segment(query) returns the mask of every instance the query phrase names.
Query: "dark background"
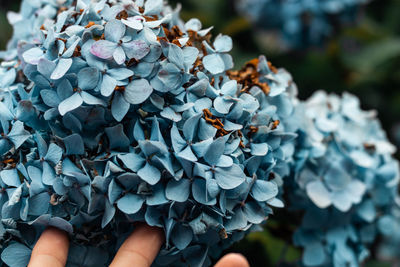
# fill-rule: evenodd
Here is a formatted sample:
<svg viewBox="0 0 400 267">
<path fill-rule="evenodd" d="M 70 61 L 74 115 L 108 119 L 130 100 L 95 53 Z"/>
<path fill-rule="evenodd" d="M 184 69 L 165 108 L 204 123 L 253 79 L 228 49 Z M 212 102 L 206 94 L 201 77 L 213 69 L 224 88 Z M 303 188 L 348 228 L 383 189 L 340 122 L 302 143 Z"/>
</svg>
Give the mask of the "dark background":
<svg viewBox="0 0 400 267">
<path fill-rule="evenodd" d="M 305 99 L 318 89 L 323 89 L 329 92 L 338 92 L 348 91 L 360 97 L 363 109 L 376 109 L 386 131 L 393 142 L 400 146 L 400 0 L 374 0 L 364 9 L 360 10 L 357 23 L 353 25 L 348 25 L 337 30 L 336 34 L 321 47 L 313 47 L 299 51 L 281 51 L 276 44 L 276 39 L 252 27 L 248 22 L 245 17 L 235 11 L 233 0 L 184 0 L 180 1 L 172 0 L 172 4 L 182 3 L 182 17 L 186 20 L 193 17 L 199 18 L 203 23 L 203 27 L 215 26 L 213 31 L 214 35 L 221 33 L 227 34 L 233 37 L 235 46 L 233 53 L 237 69 L 249 60 L 263 53 L 278 67 L 283 67 L 291 72 L 299 88 L 300 99 Z M 300 251 L 280 239 L 276 238 L 267 230 L 261 233 L 254 233 L 231 249 L 245 254 L 253 267 L 274 266 L 285 266 L 285 263 L 294 262 L 300 259 L 301 255 Z M 6 12 L 10 10 L 18 11 L 20 0 L 0 0 L 0 50 L 3 50 L 13 31 L 7 22 Z M 376 267 L 391 266 L 391 263 L 378 263 L 371 259 L 367 264 L 368 267 Z M 274 224 L 273 218 L 268 224 L 273 228 Z"/>
</svg>

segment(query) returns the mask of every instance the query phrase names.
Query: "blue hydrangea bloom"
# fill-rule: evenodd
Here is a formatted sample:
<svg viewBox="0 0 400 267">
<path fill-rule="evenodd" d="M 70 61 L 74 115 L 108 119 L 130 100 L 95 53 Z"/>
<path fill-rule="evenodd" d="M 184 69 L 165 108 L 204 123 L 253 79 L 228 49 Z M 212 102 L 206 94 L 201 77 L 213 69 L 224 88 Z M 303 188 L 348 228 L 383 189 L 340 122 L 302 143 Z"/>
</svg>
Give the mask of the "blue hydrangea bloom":
<svg viewBox="0 0 400 267">
<path fill-rule="evenodd" d="M 237 7 L 240 14 L 244 14 L 249 20 L 262 29 L 273 31 L 277 31 L 281 34 L 287 46 L 294 48 L 303 48 L 312 45 L 319 45 L 328 37 L 332 35 L 335 30 L 336 25 L 354 22 L 361 7 L 368 3 L 368 0 L 297 0 L 293 1 L 287 0 L 237 0 Z"/>
<path fill-rule="evenodd" d="M 293 113 L 295 87 L 286 71 L 274 69 L 263 56 L 248 65 L 255 75 L 250 81 L 239 72 L 230 71 L 234 63 L 229 53 L 232 48 L 232 39 L 222 34 L 211 40 L 210 29 L 203 29 L 199 20 L 193 19 L 185 23 L 179 17 L 179 9 L 175 10 L 160 0 L 134 1 L 79 1 L 24 1 L 20 14 L 12 14 L 23 21 L 30 20 L 33 13 L 44 14 L 33 18 L 33 29 L 21 35 L 21 24 L 15 23 L 15 33 L 0 69 L 0 205 L 1 209 L 0 240 L 1 261 L 8 265 L 18 267 L 27 265 L 33 245 L 45 227 L 53 226 L 69 232 L 72 242 L 67 266 L 107 266 L 120 245 L 133 229 L 133 222 L 144 222 L 164 229 L 166 242 L 159 254 L 154 266 L 208 266 L 211 257 L 217 257 L 223 247 L 227 247 L 264 222 L 272 212 L 272 207 L 284 207 L 277 195 L 283 177 L 289 174 L 296 134 L 285 120 Z"/>
<path fill-rule="evenodd" d="M 285 193 L 288 200 L 286 205 L 294 211 L 302 211 L 303 216 L 294 235 L 294 243 L 304 248 L 303 261 L 304 266 L 358 266 L 369 254 L 368 248 L 375 240 L 381 226 L 388 218 L 382 215 L 388 214 L 398 197 L 399 171 L 398 162 L 391 156 L 395 151 L 395 147 L 388 142 L 386 135 L 382 129 L 375 113 L 360 110 L 359 101 L 356 97 L 346 93 L 341 97 L 320 91 L 315 93 L 310 99 L 296 105 L 296 115 L 300 122 L 299 127 L 293 174 L 285 185 Z"/>
</svg>

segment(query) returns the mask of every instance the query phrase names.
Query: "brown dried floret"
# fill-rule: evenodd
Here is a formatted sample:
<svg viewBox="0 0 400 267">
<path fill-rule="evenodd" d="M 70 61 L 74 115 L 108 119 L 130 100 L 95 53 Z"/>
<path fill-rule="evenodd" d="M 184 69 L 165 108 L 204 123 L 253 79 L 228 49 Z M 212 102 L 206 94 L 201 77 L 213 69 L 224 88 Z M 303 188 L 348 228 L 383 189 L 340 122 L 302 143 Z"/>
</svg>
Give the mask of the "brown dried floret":
<svg viewBox="0 0 400 267">
<path fill-rule="evenodd" d="M 207 109 L 204 109 L 203 111 L 204 119 L 205 119 L 207 123 L 211 124 L 213 127 L 217 129 L 217 131 L 216 136 L 221 137 L 219 136 L 224 136 L 230 133 L 230 132 L 224 129 L 224 125 L 219 118 L 214 117 L 212 113 Z"/>
<path fill-rule="evenodd" d="M 258 65 L 260 61 L 256 58 L 244 64 L 246 65 L 239 71 L 228 71 L 227 73 L 230 78 L 235 80 L 242 85 L 241 93 L 246 93 L 254 86 L 258 86 L 265 94 L 269 94 L 270 90 L 269 85 L 265 82 L 260 82 L 260 78 L 261 74 L 257 70 Z M 268 65 L 275 74 L 278 70 L 268 61 Z"/>
<path fill-rule="evenodd" d="M 116 19 L 120 20 L 123 19 L 127 19 L 129 16 L 128 12 L 125 10 L 121 11 L 121 12 L 117 14 Z"/>
</svg>

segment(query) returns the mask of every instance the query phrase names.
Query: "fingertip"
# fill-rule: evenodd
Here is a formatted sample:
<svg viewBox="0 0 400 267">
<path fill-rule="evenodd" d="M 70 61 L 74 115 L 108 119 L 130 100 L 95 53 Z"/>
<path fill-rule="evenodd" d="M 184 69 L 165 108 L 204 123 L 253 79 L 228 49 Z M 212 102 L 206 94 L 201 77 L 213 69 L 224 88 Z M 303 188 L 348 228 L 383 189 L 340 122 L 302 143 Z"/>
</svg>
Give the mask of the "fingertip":
<svg viewBox="0 0 400 267">
<path fill-rule="evenodd" d="M 162 229 L 157 227 L 152 227 L 145 224 L 138 224 L 135 228 L 134 232 L 127 238 L 118 251 L 113 260 L 110 266 L 113 267 L 126 267 L 124 266 L 131 267 L 133 262 L 135 267 L 149 267 L 152 263 L 156 257 L 164 241 L 164 237 L 165 235 Z"/>
<path fill-rule="evenodd" d="M 230 253 L 221 258 L 221 260 L 214 266 L 217 267 L 250 267 L 250 266 L 247 260 L 242 254 L 236 253 Z"/>
<path fill-rule="evenodd" d="M 31 257 L 30 262 L 28 266 L 31 267 L 48 266 L 61 267 L 65 266 L 66 261 L 68 256 L 69 242 L 68 234 L 61 230 L 51 227 L 44 231 L 35 245 Z"/>
</svg>

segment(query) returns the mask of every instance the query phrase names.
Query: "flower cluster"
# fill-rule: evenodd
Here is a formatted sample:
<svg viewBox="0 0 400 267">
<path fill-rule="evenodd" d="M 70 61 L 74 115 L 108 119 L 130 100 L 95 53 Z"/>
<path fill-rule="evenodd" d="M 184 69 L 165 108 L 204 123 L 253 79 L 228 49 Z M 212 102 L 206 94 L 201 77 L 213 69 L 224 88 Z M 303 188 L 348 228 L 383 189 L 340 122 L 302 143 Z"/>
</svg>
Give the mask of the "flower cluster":
<svg viewBox="0 0 400 267">
<path fill-rule="evenodd" d="M 232 39 L 221 34 L 211 41 L 210 29 L 203 29 L 199 20 L 192 19 L 185 23 L 179 19 L 179 12 L 164 4 L 162 0 L 133 1 L 115 0 L 91 1 L 78 0 L 71 3 L 67 1 L 24 1 L 21 14 L 12 14 L 22 23 L 15 23 L 15 34 L 10 44 L 7 59 L 0 67 L 0 205 L 1 209 L 0 240 L 1 259 L 5 264 L 17 267 L 27 265 L 33 245 L 44 228 L 52 225 L 70 233 L 72 244 L 67 266 L 106 266 L 121 243 L 132 230 L 136 221 L 164 228 L 166 241 L 154 265 L 205 266 L 210 264 L 209 255 L 216 256 L 222 246 L 227 246 L 266 220 L 273 207 L 282 207 L 283 203 L 277 198 L 281 178 L 289 174 L 296 135 L 287 121 L 293 113 L 295 87 L 287 71 L 275 69 L 264 57 L 251 61 L 242 71 L 229 71 L 234 65 L 231 57 Z M 21 32 L 26 22 L 34 26 L 26 32 Z"/>
<path fill-rule="evenodd" d="M 263 29 L 277 31 L 282 34 L 283 38 L 289 47 L 298 48 L 321 44 L 327 37 L 331 36 L 337 25 L 353 22 L 356 18 L 360 7 L 366 4 L 368 0 L 313 0 L 309 1 L 305 0 L 295 1 L 283 0 L 237 0 L 237 7 L 240 13 L 249 18 L 254 24 Z"/>
<path fill-rule="evenodd" d="M 359 99 L 349 94 L 345 94 L 341 97 L 333 94 L 328 96 L 325 92 L 317 92 L 310 99 L 296 107 L 296 115 L 301 121 L 299 127 L 293 175 L 285 185 L 287 205 L 296 212 L 300 211 L 304 214 L 294 235 L 294 243 L 304 248 L 303 259 L 304 266 L 357 266 L 369 255 L 368 246 L 374 242 L 379 231 L 380 225 L 387 221 L 385 214 L 390 214 L 391 208 L 398 197 L 399 171 L 398 163 L 391 155 L 395 152 L 395 148 L 389 143 L 374 112 L 362 111 L 359 106 Z"/>
</svg>

